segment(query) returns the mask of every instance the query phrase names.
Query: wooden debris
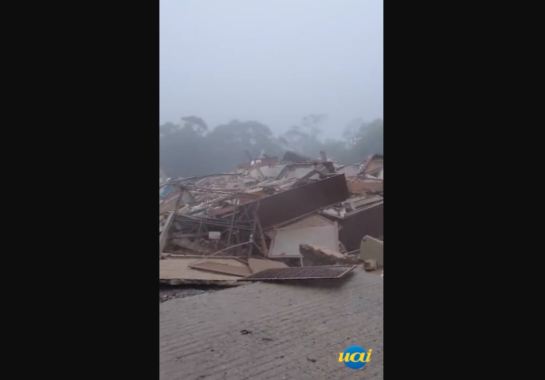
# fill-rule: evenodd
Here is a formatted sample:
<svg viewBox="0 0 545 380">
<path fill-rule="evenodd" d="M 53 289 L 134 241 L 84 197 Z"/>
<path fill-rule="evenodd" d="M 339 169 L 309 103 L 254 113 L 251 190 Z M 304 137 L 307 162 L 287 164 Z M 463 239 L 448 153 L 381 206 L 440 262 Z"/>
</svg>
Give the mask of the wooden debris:
<svg viewBox="0 0 545 380">
<path fill-rule="evenodd" d="M 252 274 L 260 272 L 268 269 L 279 268 L 286 268 L 288 267 L 285 263 L 277 261 L 260 259 L 250 258 L 248 258 L 248 264 L 250 268 L 250 270 Z"/>
<path fill-rule="evenodd" d="M 248 267 L 238 262 L 240 265 L 235 266 L 233 265 L 226 264 L 208 261 L 202 261 L 195 264 L 188 265 L 190 268 L 200 270 L 236 276 L 243 277 L 253 274 Z M 233 263 L 233 261 L 229 260 Z"/>
<path fill-rule="evenodd" d="M 171 259 L 159 260 L 159 283 L 172 285 L 189 284 L 216 285 L 227 286 L 235 284 L 239 277 L 237 276 L 214 273 L 192 269 L 188 266 L 195 263 L 195 259 Z M 218 259 L 213 259 L 214 262 L 223 262 Z"/>
</svg>

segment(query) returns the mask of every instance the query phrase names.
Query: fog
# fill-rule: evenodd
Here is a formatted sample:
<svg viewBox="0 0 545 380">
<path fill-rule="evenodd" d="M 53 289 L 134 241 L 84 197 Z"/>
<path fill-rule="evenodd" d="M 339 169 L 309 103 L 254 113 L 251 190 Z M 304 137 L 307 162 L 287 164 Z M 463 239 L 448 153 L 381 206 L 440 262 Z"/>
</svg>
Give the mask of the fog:
<svg viewBox="0 0 545 380">
<path fill-rule="evenodd" d="M 237 119 L 242 121 L 255 120 L 267 125 L 275 134 L 284 132 L 310 114 L 325 114 L 329 116 L 321 125 L 324 137 L 338 138 L 349 121 L 361 116 L 365 122 L 383 118 L 383 0 L 160 0 L 160 125 L 169 122 L 180 123 L 180 117 L 194 115 L 200 117 L 211 127 Z"/>
</svg>

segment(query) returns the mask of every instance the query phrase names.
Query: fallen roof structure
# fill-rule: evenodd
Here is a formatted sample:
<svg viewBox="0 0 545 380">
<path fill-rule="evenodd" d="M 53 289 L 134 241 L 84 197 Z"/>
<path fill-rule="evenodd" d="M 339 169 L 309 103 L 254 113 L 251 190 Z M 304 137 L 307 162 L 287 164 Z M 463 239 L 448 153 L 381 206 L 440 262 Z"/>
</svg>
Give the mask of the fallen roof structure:
<svg viewBox="0 0 545 380">
<path fill-rule="evenodd" d="M 280 162 L 276 157 L 249 158 L 250 162 L 239 166 L 234 172 L 170 180 L 160 184 L 160 256 L 162 269 L 159 281 L 170 283 L 211 283 L 228 282 L 269 269 L 279 269 L 291 266 L 333 263 L 353 263 L 354 256 L 347 257 L 344 253 L 357 250 L 364 236 L 383 238 L 383 156 L 371 155 L 363 164 L 339 165 L 327 160 L 326 152 L 320 152 L 321 160 L 316 160 L 288 151 Z M 301 245 L 313 248 L 305 250 L 307 257 L 303 260 Z M 222 257 L 236 260 L 218 262 Z M 179 261 L 190 257 L 192 262 Z"/>
<path fill-rule="evenodd" d="M 269 229 L 279 224 L 314 211 L 343 201 L 347 199 L 349 195 L 348 189 L 344 175 L 336 175 L 331 177 L 294 188 L 261 199 L 261 204 L 258 213 L 261 224 L 264 229 Z"/>
</svg>

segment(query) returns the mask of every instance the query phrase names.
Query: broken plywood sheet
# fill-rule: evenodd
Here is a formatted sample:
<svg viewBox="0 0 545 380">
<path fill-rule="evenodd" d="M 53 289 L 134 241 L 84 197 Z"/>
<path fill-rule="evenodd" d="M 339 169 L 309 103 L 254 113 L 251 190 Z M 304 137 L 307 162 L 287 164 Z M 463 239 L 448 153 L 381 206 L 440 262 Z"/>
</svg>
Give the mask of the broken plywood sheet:
<svg viewBox="0 0 545 380">
<path fill-rule="evenodd" d="M 179 258 L 177 259 L 168 259 L 159 261 L 159 282 L 173 285 L 182 284 L 202 284 L 225 285 L 232 285 L 240 277 L 213 273 L 191 269 L 189 265 L 195 263 L 196 259 L 185 259 Z"/>
<path fill-rule="evenodd" d="M 274 258 L 301 257 L 299 250 L 299 244 L 305 244 L 323 247 L 334 251 L 338 249 L 338 228 L 336 224 L 326 226 L 312 227 L 293 229 L 282 229 L 276 230 L 276 235 L 273 240 L 269 251 L 269 257 Z"/>
<path fill-rule="evenodd" d="M 260 272 L 265 270 L 277 268 L 286 268 L 288 267 L 285 263 L 276 261 L 259 259 L 252 258 L 248 258 L 248 264 L 252 273 L 252 274 Z"/>
<path fill-rule="evenodd" d="M 215 262 L 211 260 L 207 260 L 199 261 L 193 264 L 189 265 L 190 268 L 205 271 L 224 274 L 242 277 L 248 276 L 252 273 L 247 265 L 233 259 L 227 259 L 220 262 Z"/>
<path fill-rule="evenodd" d="M 255 281 L 278 280 L 303 280 L 308 279 L 330 279 L 343 277 L 345 275 L 356 267 L 356 265 L 327 265 L 325 266 L 295 267 L 287 268 L 269 269 L 238 280 L 241 281 Z"/>
</svg>

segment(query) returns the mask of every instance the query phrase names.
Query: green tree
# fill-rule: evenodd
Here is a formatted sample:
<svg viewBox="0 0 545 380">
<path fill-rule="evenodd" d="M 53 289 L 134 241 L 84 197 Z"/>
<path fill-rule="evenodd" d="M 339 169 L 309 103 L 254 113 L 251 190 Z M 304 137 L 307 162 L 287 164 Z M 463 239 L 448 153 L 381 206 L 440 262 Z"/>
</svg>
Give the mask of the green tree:
<svg viewBox="0 0 545 380">
<path fill-rule="evenodd" d="M 288 148 L 306 156 L 318 158 L 319 151 L 325 150 L 329 158 L 343 164 L 361 162 L 371 153 L 383 153 L 383 121 L 379 119 L 367 124 L 359 118 L 348 123 L 342 140 L 328 139 L 322 142 L 320 124 L 326 119 L 326 115 L 308 115 L 284 134 L 279 136 L 274 136 L 269 127 L 257 121 L 245 121 L 233 120 L 228 123 L 220 125 L 210 130 L 204 120 L 196 116 L 181 117 L 181 124 L 167 123 L 159 126 L 160 146 L 160 164 L 170 177 L 184 177 L 219 173 L 233 170 L 238 164 L 249 161 L 244 152 L 248 151 L 256 159 L 262 153 L 272 156 L 282 157 Z"/>
</svg>

